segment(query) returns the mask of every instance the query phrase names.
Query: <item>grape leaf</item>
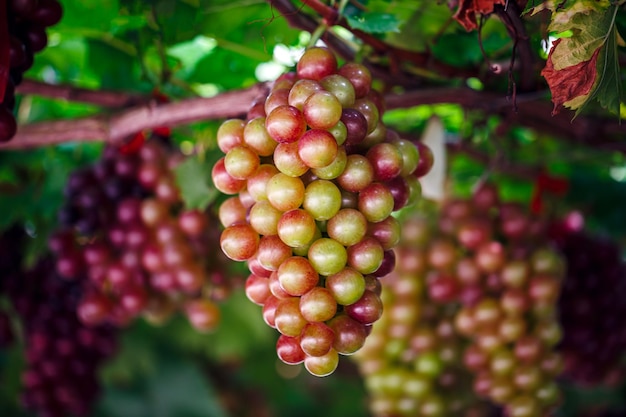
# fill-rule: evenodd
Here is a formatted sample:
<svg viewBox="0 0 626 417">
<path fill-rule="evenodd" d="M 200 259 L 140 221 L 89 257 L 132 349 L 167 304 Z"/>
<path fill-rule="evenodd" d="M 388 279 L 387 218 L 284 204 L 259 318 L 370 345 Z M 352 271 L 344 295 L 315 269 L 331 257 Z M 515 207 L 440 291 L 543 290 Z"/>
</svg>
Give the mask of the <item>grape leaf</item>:
<svg viewBox="0 0 626 417">
<path fill-rule="evenodd" d="M 578 64 L 583 61 L 588 61 L 591 57 L 606 41 L 614 25 L 614 15 L 613 10 L 584 8 L 575 6 L 564 11 L 556 12 L 548 29 L 553 32 L 559 33 L 572 30 L 573 36 L 564 39 L 558 48 L 554 48 L 552 55 L 552 61 L 555 69 L 560 70 L 567 67 Z"/>
<path fill-rule="evenodd" d="M 218 194 L 218 192 L 213 185 L 211 179 L 211 175 L 212 167 L 215 161 L 211 160 L 202 159 L 197 156 L 193 156 L 188 158 L 174 169 L 177 184 L 180 190 L 182 198 L 187 208 L 204 210 L 210 203 L 214 201 Z"/>
<path fill-rule="evenodd" d="M 459 7 L 453 18 L 457 20 L 467 31 L 471 31 L 477 29 L 476 14 L 482 14 L 484 15 L 493 13 L 495 4 L 505 5 L 505 0 L 461 0 Z"/>
<path fill-rule="evenodd" d="M 621 82 L 617 46 L 619 35 L 614 25 L 611 34 L 608 35 L 607 41 L 602 50 L 598 59 L 597 68 L 599 79 L 589 99 L 596 98 L 599 102 L 601 106 L 619 115 L 621 96 Z M 576 114 L 580 113 L 581 107 Z"/>
<path fill-rule="evenodd" d="M 368 33 L 376 33 L 399 32 L 400 20 L 395 15 L 387 13 L 370 12 L 360 13 L 361 14 L 347 15 L 346 17 L 349 24 L 353 29 L 358 29 Z"/>
<path fill-rule="evenodd" d="M 553 54 L 558 48 L 563 39 L 558 39 L 554 43 L 547 60 L 546 65 L 541 74 L 543 75 L 547 82 L 552 94 L 552 100 L 554 104 L 553 114 L 557 113 L 560 105 L 565 105 L 572 108 L 577 108 L 587 99 L 595 82 L 597 73 L 596 66 L 599 48 L 595 52 L 591 59 L 577 64 L 569 66 L 563 69 L 557 70 L 554 65 Z"/>
<path fill-rule="evenodd" d="M 579 12 L 571 16 L 570 24 L 559 18 L 557 24 L 549 26 L 561 30 L 574 30 L 574 35 L 570 38 L 561 38 L 554 43 L 542 74 L 546 78 L 552 94 L 552 100 L 555 106 L 553 113 L 557 113 L 561 105 L 577 110 L 577 114 L 595 97 L 602 106 L 614 112 L 619 112 L 620 91 L 619 65 L 617 59 L 617 50 L 618 34 L 615 27 L 616 5 L 609 10 Z M 589 27 L 586 31 L 580 28 Z"/>
</svg>

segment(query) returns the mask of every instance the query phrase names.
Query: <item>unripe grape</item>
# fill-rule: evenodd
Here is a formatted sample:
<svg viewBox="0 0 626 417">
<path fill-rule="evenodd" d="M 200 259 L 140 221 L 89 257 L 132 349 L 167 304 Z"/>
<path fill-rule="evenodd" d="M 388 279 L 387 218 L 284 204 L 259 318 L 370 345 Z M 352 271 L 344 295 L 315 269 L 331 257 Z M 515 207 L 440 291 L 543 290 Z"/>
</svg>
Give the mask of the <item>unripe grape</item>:
<svg viewBox="0 0 626 417">
<path fill-rule="evenodd" d="M 331 348 L 326 354 L 319 356 L 310 356 L 306 357 L 304 363 L 306 368 L 308 372 L 315 376 L 322 377 L 327 376 L 333 373 L 336 369 L 338 365 L 339 358 L 338 353 L 335 349 Z"/>
<path fill-rule="evenodd" d="M 260 156 L 270 156 L 273 152 L 278 144 L 278 141 L 272 137 L 266 128 L 267 121 L 264 116 L 259 116 L 248 121 L 245 126 L 243 134 L 243 140 L 246 145 L 253 150 Z"/>
<path fill-rule="evenodd" d="M 289 246 L 293 248 L 303 247 L 311 243 L 317 231 L 315 221 L 311 215 L 304 210 L 296 209 L 287 212 L 282 215 L 277 225 L 277 232 L 282 241 Z"/>
<path fill-rule="evenodd" d="M 365 279 L 361 273 L 350 267 L 346 267 L 340 271 L 327 277 L 325 283 L 326 288 L 331 292 L 338 304 L 347 305 L 357 302 L 362 296 L 365 289 Z"/>
<path fill-rule="evenodd" d="M 311 264 L 317 272 L 321 275 L 327 276 L 335 274 L 344 269 L 346 265 L 348 255 L 346 249 L 338 242 L 330 238 L 321 238 L 312 243 L 308 250 L 308 258 Z"/>
<path fill-rule="evenodd" d="M 284 261 L 277 270 L 277 276 L 281 286 L 285 291 L 293 296 L 301 296 L 309 291 L 318 284 L 319 278 L 317 273 L 306 258 L 298 256 L 293 256 Z"/>
<path fill-rule="evenodd" d="M 295 107 L 287 105 L 276 107 L 268 116 L 264 124 L 268 134 L 278 143 L 291 143 L 299 140 L 306 130 L 306 126 L 305 117 L 302 112 Z"/>
<path fill-rule="evenodd" d="M 217 134 L 217 144 L 221 151 L 226 154 L 231 149 L 236 146 L 240 145 L 244 143 L 244 128 L 246 124 L 245 121 L 238 119 L 229 119 L 222 123 L 218 129 Z"/>
<path fill-rule="evenodd" d="M 303 207 L 312 215 L 315 220 L 328 220 L 335 216 L 341 207 L 341 192 L 335 184 L 326 180 L 315 180 L 306 186 L 304 194 Z"/>
<path fill-rule="evenodd" d="M 350 81 L 354 88 L 356 98 L 360 98 L 365 96 L 369 93 L 372 79 L 371 74 L 368 68 L 361 64 L 349 62 L 340 67 L 338 73 Z"/>
<path fill-rule="evenodd" d="M 246 183 L 244 180 L 237 179 L 231 176 L 226 170 L 224 160 L 226 159 L 222 156 L 215 164 L 212 169 L 212 179 L 215 186 L 219 191 L 225 194 L 236 194 L 242 190 L 245 187 Z"/>
<path fill-rule="evenodd" d="M 249 224 L 236 224 L 226 228 L 221 234 L 220 243 L 223 252 L 231 259 L 241 261 L 249 259 L 256 253 L 259 243 L 259 235 Z"/>
<path fill-rule="evenodd" d="M 260 277 L 256 275 L 252 274 L 247 278 L 245 285 L 245 293 L 248 299 L 254 303 L 258 305 L 264 305 L 271 293 L 269 289 L 269 279 L 264 277 Z"/>
<path fill-rule="evenodd" d="M 259 167 L 260 163 L 259 155 L 255 151 L 248 147 L 244 146 L 235 146 L 228 152 L 224 159 L 224 167 L 230 176 L 236 179 L 246 179 L 253 175 Z"/>
<path fill-rule="evenodd" d="M 277 340 L 276 349 L 278 357 L 285 363 L 293 365 L 298 364 L 304 362 L 306 355 L 300 346 L 299 339 L 295 337 L 291 337 L 281 334 Z"/>
<path fill-rule="evenodd" d="M 317 287 L 317 286 L 301 296 L 300 301 L 300 311 L 303 317 L 309 322 L 324 322 L 333 318 L 337 311 L 337 303 L 329 290 L 323 287 Z"/>
<path fill-rule="evenodd" d="M 307 323 L 307 321 L 300 312 L 300 299 L 297 297 L 289 297 L 281 300 L 276 307 L 274 319 L 276 328 L 280 333 L 287 336 L 296 337 L 300 335 L 304 327 Z"/>
<path fill-rule="evenodd" d="M 342 112 L 342 105 L 336 97 L 332 93 L 325 91 L 320 91 L 314 93 L 308 97 L 303 106 L 303 112 L 306 123 L 311 129 L 329 129 L 336 125 L 340 120 Z"/>
<path fill-rule="evenodd" d="M 305 79 L 309 79 L 318 81 L 325 77 L 334 73 L 337 71 L 337 61 L 333 53 L 329 49 L 321 47 L 313 47 L 307 49 L 299 60 L 296 69 L 298 78 Z"/>
<path fill-rule="evenodd" d="M 267 200 L 267 184 L 271 178 L 279 172 L 275 165 L 267 164 L 261 164 L 254 175 L 247 179 L 247 191 L 253 199 L 255 201 Z"/>
<path fill-rule="evenodd" d="M 302 161 L 310 168 L 322 168 L 326 167 L 332 163 L 336 157 L 338 152 L 338 146 L 334 136 L 325 130 L 316 129 L 312 129 L 304 133 L 298 142 L 298 153 Z"/>
<path fill-rule="evenodd" d="M 309 356 L 322 356 L 328 353 L 332 348 L 335 336 L 333 330 L 325 324 L 320 322 L 313 322 L 307 324 L 304 328 L 300 337 L 300 345 L 303 351 Z"/>
<path fill-rule="evenodd" d="M 266 269 L 272 271 L 276 271 L 285 260 L 292 256 L 292 249 L 288 246 L 276 235 L 271 235 L 269 236 L 263 236 L 260 240 L 258 249 L 256 255 L 256 257 L 260 264 Z"/>
<path fill-rule="evenodd" d="M 288 98 L 288 104 L 302 111 L 305 102 L 310 96 L 316 92 L 323 91 L 323 87 L 317 82 L 312 80 L 306 79 L 298 79 L 294 84 L 290 91 Z"/>
</svg>

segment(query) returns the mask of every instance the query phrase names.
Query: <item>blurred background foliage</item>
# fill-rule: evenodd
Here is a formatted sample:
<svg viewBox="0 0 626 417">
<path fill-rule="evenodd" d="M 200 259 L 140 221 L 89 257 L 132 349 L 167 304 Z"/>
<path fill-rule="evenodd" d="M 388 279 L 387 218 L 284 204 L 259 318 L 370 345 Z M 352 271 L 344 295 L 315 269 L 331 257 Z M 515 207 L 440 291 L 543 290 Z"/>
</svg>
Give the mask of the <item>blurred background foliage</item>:
<svg viewBox="0 0 626 417">
<path fill-rule="evenodd" d="M 193 96 L 211 96 L 273 78 L 291 66 L 311 35 L 291 28 L 284 19 L 263 0 L 63 0 L 64 18 L 49 30 L 49 45 L 37 58 L 27 77 L 49 83 L 148 94 L 156 90 L 175 100 Z M 238 290 L 223 304 L 222 325 L 212 334 L 196 334 L 185 320 L 178 318 L 158 328 L 139 321 L 123 332 L 118 354 L 102 371 L 103 395 L 93 415 L 105 417 L 288 416 L 368 416 L 365 390 L 354 365 L 344 359 L 335 375 L 319 380 L 297 367 L 284 366 L 275 356 L 275 332 L 263 324 L 259 309 Z M 452 153 L 448 162 L 451 193 L 466 195 L 479 180 L 489 177 L 499 184 L 504 197 L 529 202 L 535 181 L 532 177 L 513 175 L 491 161 L 506 161 L 505 167 L 528 166 L 569 178 L 570 187 L 566 197 L 546 196 L 549 211 L 559 214 L 574 209 L 583 211 L 591 228 L 625 242 L 624 205 L 626 201 L 626 161 L 623 153 L 575 145 L 522 126 L 512 126 L 503 136 L 498 129 L 503 120 L 479 110 L 468 111 L 455 104 L 440 104 L 387 111 L 384 122 L 411 137 L 418 138 L 432 115 L 444 122 L 448 143 L 469 143 L 474 150 L 490 158 L 485 162 L 463 152 Z M 64 199 L 62 190 L 69 173 L 98 159 L 103 144 L 76 142 L 33 150 L 0 152 L 0 231 L 15 222 L 23 225 L 32 237 L 28 250 L 30 262 L 44 250 L 46 239 L 56 225 L 56 213 Z M 495 60 L 508 57 L 512 43 L 503 25 L 494 19 L 487 20 L 482 33 L 482 53 L 475 32 L 469 33 L 450 20 L 451 10 L 433 0 L 371 1 L 369 10 L 389 13 L 394 19 L 381 22 L 373 20 L 364 28 L 393 45 L 420 51 L 430 49 L 436 58 L 452 66 L 467 67 L 482 64 L 485 54 Z M 201 197 L 195 204 L 205 205 L 219 198 L 210 185 L 209 162 L 219 154 L 214 137 L 220 121 L 206 121 L 176 129 L 173 135 L 183 150 L 196 149 L 206 160 L 196 159 L 178 172 L 180 183 L 191 184 L 188 201 Z M 107 111 L 98 107 L 36 96 L 20 97 L 18 119 L 20 123 L 85 116 Z M 18 406 L 19 373 L 24 361 L 19 343 L 14 348 L 0 352 L 0 416 L 25 416 Z M 625 387 L 584 390 L 568 388 L 562 414 L 571 417 L 581 408 L 604 403 L 625 407 Z M 534 47 L 540 50 L 543 33 L 532 33 Z M 506 92 L 505 83 L 493 89 Z M 474 79 L 477 89 L 486 87 Z"/>
</svg>

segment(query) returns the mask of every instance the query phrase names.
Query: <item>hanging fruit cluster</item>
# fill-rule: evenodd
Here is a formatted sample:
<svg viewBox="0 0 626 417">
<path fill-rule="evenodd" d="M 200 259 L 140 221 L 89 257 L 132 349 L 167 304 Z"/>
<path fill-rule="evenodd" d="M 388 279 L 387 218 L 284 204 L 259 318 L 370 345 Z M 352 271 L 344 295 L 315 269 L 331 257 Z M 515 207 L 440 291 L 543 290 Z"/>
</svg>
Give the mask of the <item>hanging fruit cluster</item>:
<svg viewBox="0 0 626 417">
<path fill-rule="evenodd" d="M 49 256 L 42 258 L 32 267 L 25 270 L 22 266 L 23 250 L 26 237 L 25 231 L 13 227 L 0 236 L 0 249 L 4 255 L 0 261 L 0 293 L 6 296 L 11 305 L 12 324 L 19 327 L 20 337 L 24 344 L 25 365 L 21 377 L 22 384 L 20 401 L 23 407 L 42 417 L 83 416 L 88 415 L 98 397 L 100 390 L 99 371 L 102 364 L 117 351 L 118 330 L 109 325 L 87 326 L 77 318 L 76 311 L 83 290 L 81 281 L 69 281 L 59 276 L 54 267 L 54 260 Z M 3 314 L 0 323 L 0 348 L 7 346 L 12 341 L 6 338 L 7 330 L 12 333 L 14 328 L 7 321 L 8 316 Z"/>
<path fill-rule="evenodd" d="M 381 119 L 385 108 L 379 95 L 371 88 L 371 75 L 365 66 L 349 62 L 339 67 L 335 57 L 327 48 L 309 48 L 297 63 L 296 72 L 283 75 L 274 82 L 269 95 L 253 105 L 246 120 L 233 119 L 223 122 L 217 134 L 218 145 L 226 155 L 215 164 L 212 175 L 216 187 L 225 194 L 239 194 L 225 201 L 220 209 L 220 219 L 225 229 L 221 236 L 221 248 L 228 257 L 237 261 L 247 261 L 251 272 L 246 284 L 247 295 L 254 302 L 263 306 L 263 316 L 267 324 L 280 332 L 277 347 L 278 356 L 287 364 L 303 363 L 312 375 L 325 376 L 336 370 L 339 354 L 349 355 L 361 348 L 372 324 L 382 314 L 382 303 L 376 290 L 379 278 L 389 273 L 395 265 L 394 247 L 400 237 L 400 225 L 391 213 L 416 200 L 421 193 L 417 177 L 428 171 L 433 158 L 421 158 L 416 146 L 386 128 Z"/>
<path fill-rule="evenodd" d="M 484 184 L 468 199 L 453 199 L 444 204 L 436 225 L 417 218 L 409 218 L 403 225 L 403 241 L 396 251 L 398 266 L 384 289 L 383 298 L 389 305 L 382 320 L 374 326 L 371 337 L 356 358 L 372 396 L 372 409 L 378 415 L 458 416 L 463 415 L 484 415 L 475 409 L 485 408 L 485 401 L 502 407 L 508 417 L 541 417 L 558 405 L 560 394 L 554 378 L 562 372 L 562 359 L 555 349 L 562 336 L 557 315 L 557 303 L 564 275 L 564 262 L 547 242 L 543 223 L 529 216 L 520 205 L 500 202 L 496 189 Z"/>
<path fill-rule="evenodd" d="M 34 54 L 44 49 L 48 42 L 46 28 L 59 22 L 62 16 L 62 5 L 56 0 L 9 0 L 0 2 L 0 143 L 8 141 L 15 135 L 17 127 L 13 111 L 15 104 L 15 87 L 21 83 L 23 74 L 33 65 Z"/>
<path fill-rule="evenodd" d="M 139 314 L 154 322 L 161 322 L 178 309 L 182 310 L 196 329 L 204 331 L 214 329 L 219 322 L 220 312 L 216 302 L 225 297 L 229 290 L 227 260 L 217 249 L 219 237 L 216 218 L 207 212 L 185 209 L 172 170 L 181 161 L 181 155 L 173 151 L 167 143 L 167 136 L 154 135 L 137 152 L 125 153 L 111 147 L 106 149 L 102 159 L 96 164 L 74 172 L 69 179 L 66 189 L 67 202 L 59 215 L 63 228 L 50 239 L 50 247 L 56 257 L 56 269 L 61 276 L 68 280 L 79 279 L 83 274 L 87 276 L 86 289 L 78 308 L 78 314 L 83 322 L 89 324 L 110 323 L 123 326 Z"/>
<path fill-rule="evenodd" d="M 624 369 L 621 363 L 623 353 L 626 349 L 626 323 L 622 318 L 626 316 L 626 264 L 622 259 L 620 246 L 610 238 L 594 234 L 585 229 L 583 215 L 573 212 L 562 220 L 551 225 L 550 236 L 565 258 L 568 266 L 565 283 L 559 303 L 560 321 L 563 328 L 563 339 L 558 347 L 564 358 L 564 375 L 575 382 L 585 385 L 620 382 L 623 378 Z"/>
</svg>

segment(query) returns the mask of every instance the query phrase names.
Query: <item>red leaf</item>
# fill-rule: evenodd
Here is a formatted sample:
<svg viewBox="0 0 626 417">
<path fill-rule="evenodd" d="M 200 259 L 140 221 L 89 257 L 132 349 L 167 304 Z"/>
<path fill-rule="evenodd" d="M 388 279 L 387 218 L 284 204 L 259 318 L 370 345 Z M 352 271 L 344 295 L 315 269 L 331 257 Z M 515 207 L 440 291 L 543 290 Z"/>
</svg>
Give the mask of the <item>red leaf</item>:
<svg viewBox="0 0 626 417">
<path fill-rule="evenodd" d="M 153 129 L 153 133 L 160 136 L 164 137 L 168 137 L 171 136 L 171 130 L 170 128 L 165 126 L 160 126 L 162 127 L 157 127 Z"/>
<path fill-rule="evenodd" d="M 476 13 L 485 15 L 493 13 L 495 4 L 505 5 L 505 0 L 460 0 L 460 4 L 459 8 L 453 17 L 468 31 L 472 31 L 478 27 L 476 19 Z"/>
<path fill-rule="evenodd" d="M 119 148 L 120 153 L 128 155 L 129 154 L 133 154 L 138 152 L 141 148 L 146 138 L 144 132 L 138 132 L 131 138 L 129 142 L 122 144 Z"/>
<path fill-rule="evenodd" d="M 8 28 L 8 14 L 6 0 L 0 0 L 0 103 L 3 100 L 8 79 L 10 62 L 9 63 L 10 55 L 10 44 Z"/>
<path fill-rule="evenodd" d="M 559 112 L 561 106 L 565 103 L 577 97 L 589 94 L 595 82 L 597 74 L 597 59 L 600 48 L 595 51 L 590 60 L 581 62 L 578 64 L 564 68 L 560 70 L 555 70 L 552 60 L 552 54 L 561 41 L 561 39 L 557 39 L 549 53 L 545 68 L 542 70 L 541 74 L 546 80 L 551 91 L 552 96 L 552 100 L 554 104 L 553 115 Z"/>
<path fill-rule="evenodd" d="M 533 214 L 540 214 L 543 210 L 543 198 L 545 193 L 553 194 L 558 196 L 562 196 L 566 194 L 569 188 L 569 180 L 564 177 L 560 177 L 552 176 L 545 172 L 540 172 L 538 175 L 534 184 L 530 207 Z"/>
</svg>

